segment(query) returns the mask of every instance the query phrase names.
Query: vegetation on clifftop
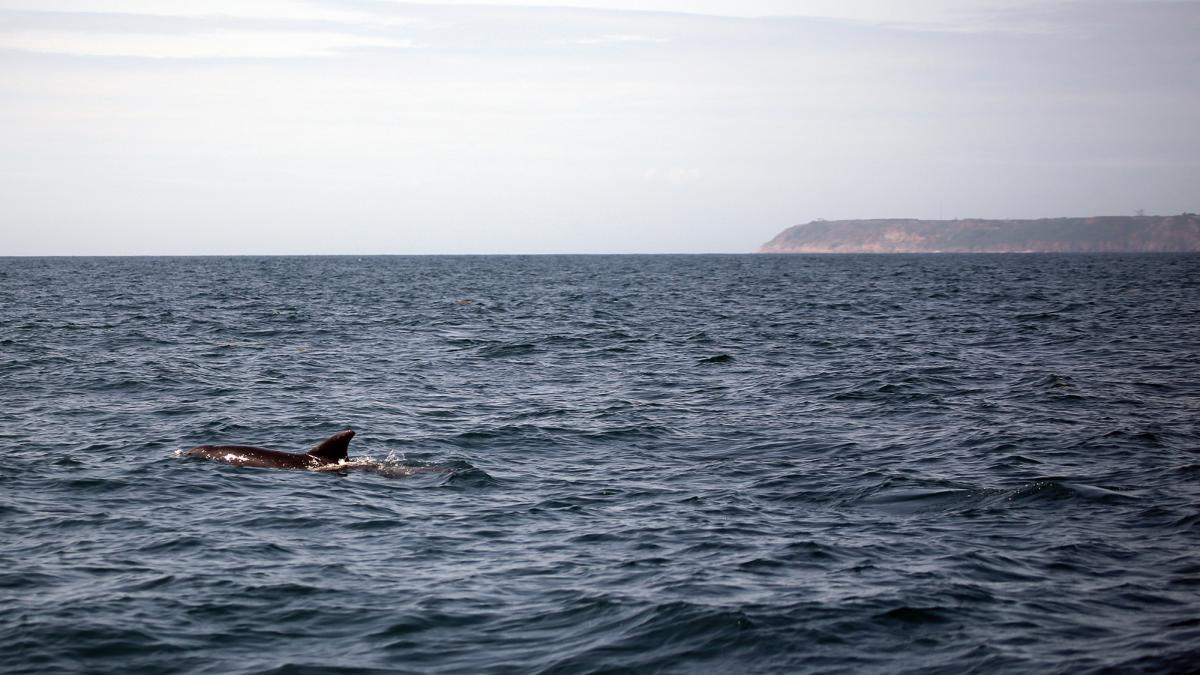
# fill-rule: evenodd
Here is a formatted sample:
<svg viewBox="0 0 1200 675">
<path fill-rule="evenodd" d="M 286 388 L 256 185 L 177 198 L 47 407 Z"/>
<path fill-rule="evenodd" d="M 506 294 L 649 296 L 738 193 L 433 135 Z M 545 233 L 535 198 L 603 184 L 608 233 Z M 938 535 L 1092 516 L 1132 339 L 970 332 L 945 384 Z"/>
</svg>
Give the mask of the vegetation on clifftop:
<svg viewBox="0 0 1200 675">
<path fill-rule="evenodd" d="M 976 219 L 942 220 L 896 219 L 817 221 L 788 228 L 758 250 L 762 253 L 861 253 L 1016 252 L 1200 252 L 1200 215 L 1186 213 L 1176 216 L 1155 216 L 1056 218 L 1032 220 L 994 220 Z"/>
</svg>

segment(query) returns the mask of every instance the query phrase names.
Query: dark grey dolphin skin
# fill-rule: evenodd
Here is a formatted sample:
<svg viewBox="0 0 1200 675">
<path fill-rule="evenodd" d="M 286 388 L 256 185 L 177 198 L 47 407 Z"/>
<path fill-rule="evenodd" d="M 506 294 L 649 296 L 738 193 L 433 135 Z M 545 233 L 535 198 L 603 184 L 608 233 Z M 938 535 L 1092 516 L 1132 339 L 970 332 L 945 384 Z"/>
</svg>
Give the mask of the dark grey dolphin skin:
<svg viewBox="0 0 1200 675">
<path fill-rule="evenodd" d="M 183 452 L 181 456 L 209 459 L 238 466 L 268 468 L 295 469 L 315 469 L 325 466 L 339 463 L 347 458 L 349 442 L 356 433 L 352 430 L 345 430 L 330 437 L 304 454 L 283 452 L 250 446 L 230 445 L 204 445 L 195 447 Z"/>
</svg>

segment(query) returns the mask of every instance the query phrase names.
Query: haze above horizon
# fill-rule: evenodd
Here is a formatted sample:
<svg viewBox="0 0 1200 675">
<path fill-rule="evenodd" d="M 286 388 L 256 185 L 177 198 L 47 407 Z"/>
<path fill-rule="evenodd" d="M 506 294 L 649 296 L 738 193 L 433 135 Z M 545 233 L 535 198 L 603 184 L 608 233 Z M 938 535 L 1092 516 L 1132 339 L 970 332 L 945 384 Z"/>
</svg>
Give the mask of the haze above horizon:
<svg viewBox="0 0 1200 675">
<path fill-rule="evenodd" d="M 1200 177 L 1200 40 L 1200 1 L 927 0 L 913 3 L 758 0 L 545 0 L 524 4 L 492 0 L 410 3 L 385 0 L 211 0 L 0 0 L 0 255 L 118 255 L 749 252 L 788 226 L 821 218 L 1015 218 L 1196 212 Z"/>
</svg>

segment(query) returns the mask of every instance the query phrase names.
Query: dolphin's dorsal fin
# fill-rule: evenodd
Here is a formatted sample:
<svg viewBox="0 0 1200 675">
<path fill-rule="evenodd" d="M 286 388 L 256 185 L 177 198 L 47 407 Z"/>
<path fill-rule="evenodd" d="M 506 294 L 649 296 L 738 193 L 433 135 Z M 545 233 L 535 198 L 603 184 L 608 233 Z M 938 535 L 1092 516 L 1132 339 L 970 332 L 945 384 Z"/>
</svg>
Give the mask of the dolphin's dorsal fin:
<svg viewBox="0 0 1200 675">
<path fill-rule="evenodd" d="M 356 433 L 351 430 L 346 430 L 335 434 L 313 448 L 306 453 L 309 455 L 330 463 L 335 463 L 347 459 L 349 442 Z"/>
</svg>

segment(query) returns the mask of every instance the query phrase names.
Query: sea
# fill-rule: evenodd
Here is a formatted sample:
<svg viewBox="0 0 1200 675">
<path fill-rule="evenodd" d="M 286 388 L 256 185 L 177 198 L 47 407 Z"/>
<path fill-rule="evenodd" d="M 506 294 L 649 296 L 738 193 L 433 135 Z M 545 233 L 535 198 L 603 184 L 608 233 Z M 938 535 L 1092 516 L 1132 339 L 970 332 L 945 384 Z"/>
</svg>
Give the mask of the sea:
<svg viewBox="0 0 1200 675">
<path fill-rule="evenodd" d="M 1200 669 L 1200 255 L 838 255 L 0 258 L 0 673 L 1181 673 Z M 348 463 L 318 471 L 247 468 L 179 455 L 197 444 L 239 444 L 302 452 L 342 429 L 355 429 Z"/>
</svg>

